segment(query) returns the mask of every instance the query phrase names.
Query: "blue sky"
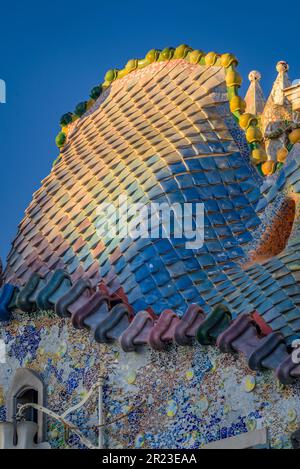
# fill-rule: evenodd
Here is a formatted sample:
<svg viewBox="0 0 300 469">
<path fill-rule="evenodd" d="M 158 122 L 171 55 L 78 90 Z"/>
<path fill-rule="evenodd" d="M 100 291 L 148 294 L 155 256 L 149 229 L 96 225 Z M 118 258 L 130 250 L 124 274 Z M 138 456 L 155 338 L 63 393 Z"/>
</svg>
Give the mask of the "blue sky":
<svg viewBox="0 0 300 469">
<path fill-rule="evenodd" d="M 0 183 L 0 256 L 4 262 L 24 211 L 40 182 L 49 172 L 53 161 L 58 154 L 54 139 L 59 130 L 59 118 L 65 112 L 72 111 L 77 103 L 87 98 L 91 88 L 102 81 L 107 69 L 121 67 L 131 58 L 144 56 L 149 49 L 177 45 L 185 43 L 205 51 L 232 52 L 240 59 L 239 69 L 244 79 L 243 92 L 248 85 L 247 74 L 254 68 L 263 73 L 262 85 L 267 94 L 276 75 L 275 65 L 278 60 L 287 60 L 290 65 L 290 79 L 300 78 L 299 29 L 299 1 L 290 0 L 283 9 L 270 1 L 253 2 L 249 1 L 239 2 L 209 1 L 129 0 L 106 2 L 101 0 L 69 1 L 18 1 L 1 3 L 0 54 L 0 78 L 5 80 L 7 87 L 7 104 L 0 104 L 0 152 L 1 160 Z"/>
</svg>

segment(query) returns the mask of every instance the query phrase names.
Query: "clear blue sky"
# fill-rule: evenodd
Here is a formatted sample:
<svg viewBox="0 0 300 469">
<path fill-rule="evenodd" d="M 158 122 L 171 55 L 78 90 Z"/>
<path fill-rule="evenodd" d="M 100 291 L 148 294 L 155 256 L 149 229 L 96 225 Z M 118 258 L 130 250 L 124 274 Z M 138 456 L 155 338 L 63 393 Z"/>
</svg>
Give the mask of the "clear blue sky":
<svg viewBox="0 0 300 469">
<path fill-rule="evenodd" d="M 87 98 L 91 88 L 101 82 L 106 69 L 122 67 L 130 58 L 143 57 L 149 49 L 177 45 L 185 43 L 205 51 L 234 52 L 240 60 L 239 68 L 244 79 L 243 92 L 247 84 L 248 71 L 258 69 L 263 75 L 262 84 L 267 95 L 276 74 L 275 65 L 278 60 L 287 60 L 290 65 L 290 75 L 292 79 L 300 77 L 299 30 L 299 0 L 289 0 L 285 5 L 269 1 L 245 1 L 241 2 L 188 0 L 181 1 L 175 0 L 115 0 L 110 2 L 101 0 L 27 1 L 16 0 L 12 2 L 1 2 L 0 51 L 0 77 L 7 83 L 7 105 L 0 104 L 0 152 L 1 160 L 0 183 L 0 256 L 4 261 L 20 221 L 33 193 L 39 186 L 41 181 L 49 172 L 53 161 L 59 153 L 53 142 L 59 129 L 59 118 L 65 112 L 72 111 L 77 103 Z"/>
</svg>

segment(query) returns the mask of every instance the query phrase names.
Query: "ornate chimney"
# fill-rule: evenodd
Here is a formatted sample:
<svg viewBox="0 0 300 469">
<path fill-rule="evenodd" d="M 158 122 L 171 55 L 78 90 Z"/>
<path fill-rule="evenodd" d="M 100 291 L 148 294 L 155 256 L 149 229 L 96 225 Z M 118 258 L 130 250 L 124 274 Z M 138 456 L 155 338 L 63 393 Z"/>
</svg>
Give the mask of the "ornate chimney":
<svg viewBox="0 0 300 469">
<path fill-rule="evenodd" d="M 298 80 L 294 80 L 291 86 L 284 89 L 284 94 L 287 99 L 291 102 L 293 112 L 300 112 L 300 79 Z"/>
<path fill-rule="evenodd" d="M 259 82 L 261 78 L 261 74 L 255 70 L 249 73 L 248 77 L 250 84 L 245 97 L 246 107 L 246 112 L 252 114 L 257 115 L 261 115 L 263 111 L 265 104 L 265 98 L 261 87 Z"/>
</svg>

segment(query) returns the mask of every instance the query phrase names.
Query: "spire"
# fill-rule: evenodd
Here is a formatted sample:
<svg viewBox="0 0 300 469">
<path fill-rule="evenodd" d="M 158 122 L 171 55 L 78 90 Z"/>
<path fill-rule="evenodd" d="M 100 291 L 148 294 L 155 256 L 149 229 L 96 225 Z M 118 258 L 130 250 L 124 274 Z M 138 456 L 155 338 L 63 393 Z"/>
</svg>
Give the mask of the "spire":
<svg viewBox="0 0 300 469">
<path fill-rule="evenodd" d="M 284 94 L 284 89 L 291 86 L 290 80 L 289 80 L 287 72 L 289 68 L 287 62 L 279 61 L 276 66 L 276 69 L 278 73 L 277 77 L 274 83 L 270 94 L 267 101 L 262 117 L 262 123 L 263 131 L 267 128 L 269 124 L 292 120 L 292 113 L 291 104 Z"/>
<path fill-rule="evenodd" d="M 246 112 L 252 114 L 257 115 L 261 115 L 263 111 L 265 104 L 265 100 L 263 92 L 259 82 L 261 78 L 261 74 L 255 70 L 249 73 L 248 77 L 250 84 L 247 92 L 245 97 L 246 107 Z"/>
<path fill-rule="evenodd" d="M 261 119 L 261 125 L 263 134 L 265 141 L 266 151 L 269 159 L 275 161 L 277 160 L 277 154 L 280 149 L 285 148 L 288 141 L 287 136 L 290 129 L 291 122 L 293 121 L 292 112 L 292 106 L 290 102 L 284 94 L 284 89 L 291 85 L 287 74 L 289 67 L 286 61 L 279 61 L 276 66 L 278 74 L 266 103 Z"/>
<path fill-rule="evenodd" d="M 291 85 L 290 81 L 287 74 L 289 67 L 287 62 L 283 61 L 279 61 L 276 66 L 276 69 L 278 73 L 277 77 L 274 83 L 267 103 L 272 100 L 275 105 L 284 106 L 288 102 L 284 95 L 283 90 Z"/>
</svg>

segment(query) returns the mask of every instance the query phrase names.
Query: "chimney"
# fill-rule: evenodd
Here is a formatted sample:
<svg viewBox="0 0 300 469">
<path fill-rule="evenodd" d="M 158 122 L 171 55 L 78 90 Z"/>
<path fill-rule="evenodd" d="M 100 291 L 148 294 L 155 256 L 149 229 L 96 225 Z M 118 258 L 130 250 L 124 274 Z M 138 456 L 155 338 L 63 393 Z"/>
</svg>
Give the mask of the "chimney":
<svg viewBox="0 0 300 469">
<path fill-rule="evenodd" d="M 292 86 L 288 87 L 284 89 L 284 93 L 285 97 L 289 100 L 292 105 L 292 108 L 293 112 L 300 112 L 300 79 L 293 81 Z"/>
<path fill-rule="evenodd" d="M 246 112 L 256 115 L 261 115 L 263 111 L 265 104 L 265 100 L 263 92 L 259 82 L 262 77 L 258 71 L 254 70 L 249 73 L 248 77 L 250 84 L 245 97 L 246 107 Z"/>
</svg>

